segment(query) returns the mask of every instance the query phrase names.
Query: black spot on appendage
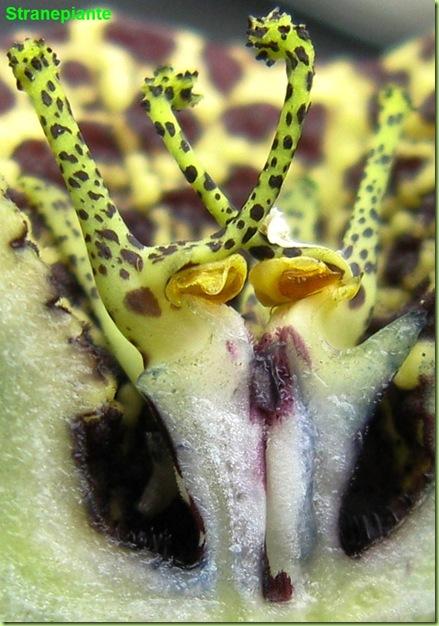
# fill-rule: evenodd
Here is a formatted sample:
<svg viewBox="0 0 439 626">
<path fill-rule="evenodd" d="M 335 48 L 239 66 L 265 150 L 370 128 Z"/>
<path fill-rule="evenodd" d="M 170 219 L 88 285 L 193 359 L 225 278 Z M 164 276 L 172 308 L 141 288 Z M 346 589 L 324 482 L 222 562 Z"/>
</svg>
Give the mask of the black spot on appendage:
<svg viewBox="0 0 439 626">
<path fill-rule="evenodd" d="M 342 252 L 342 257 L 343 255 L 344 259 L 349 259 L 351 256 L 353 252 L 353 247 L 352 245 L 348 245 Z"/>
<path fill-rule="evenodd" d="M 175 135 L 175 127 L 173 123 L 171 122 L 166 122 L 165 125 L 165 127 L 169 135 L 172 137 Z"/>
<path fill-rule="evenodd" d="M 285 136 L 285 137 L 283 141 L 283 145 L 284 149 L 291 149 L 293 144 L 293 141 L 291 136 L 289 135 Z"/>
<path fill-rule="evenodd" d="M 255 221 L 260 221 L 264 216 L 264 210 L 262 206 L 263 205 L 257 204 L 251 208 L 250 213 L 250 217 Z"/>
<path fill-rule="evenodd" d="M 248 242 L 256 233 L 257 232 L 257 228 L 255 227 L 252 227 L 248 228 L 242 239 L 242 243 L 244 244 Z"/>
<path fill-rule="evenodd" d="M 74 178 L 70 177 L 68 180 L 68 184 L 73 188 L 79 188 L 81 187 L 80 183 L 77 182 Z"/>
<path fill-rule="evenodd" d="M 89 178 L 88 174 L 84 171 L 80 170 L 76 172 L 75 171 L 74 176 L 77 178 L 82 181 L 87 181 Z"/>
<path fill-rule="evenodd" d="M 35 58 L 31 60 L 31 64 L 34 69 L 38 71 L 39 71 L 42 69 L 42 65 L 40 61 L 36 58 Z"/>
<path fill-rule="evenodd" d="M 279 175 L 271 175 L 269 179 L 269 186 L 274 189 L 280 189 L 282 185 L 283 181 L 283 177 Z"/>
<path fill-rule="evenodd" d="M 142 249 L 145 247 L 144 246 L 135 236 L 130 233 L 128 234 L 127 235 L 127 239 L 129 243 L 138 249 Z"/>
<path fill-rule="evenodd" d="M 49 106 L 51 105 L 53 101 L 51 96 L 44 90 L 42 90 L 41 95 L 41 97 L 42 101 L 45 106 Z"/>
<path fill-rule="evenodd" d="M 305 50 L 302 46 L 299 46 L 295 48 L 294 52 L 296 56 L 303 64 L 308 65 L 309 65 L 309 57 Z"/>
<path fill-rule="evenodd" d="M 76 156 L 72 154 L 68 154 L 67 152 L 63 151 L 61 151 L 59 155 L 60 160 L 65 161 L 67 161 L 73 164 L 78 162 L 78 160 Z"/>
<path fill-rule="evenodd" d="M 96 194 L 95 192 L 91 191 L 90 191 L 86 194 L 88 195 L 90 199 L 95 201 L 100 200 L 98 199 L 105 197 L 101 194 Z"/>
<path fill-rule="evenodd" d="M 180 144 L 180 149 L 181 147 L 182 151 L 186 153 L 190 150 L 190 146 L 186 140 L 182 140 Z"/>
<path fill-rule="evenodd" d="M 71 130 L 67 127 L 59 124 L 53 124 L 50 128 L 50 132 L 53 138 L 55 139 L 67 132 L 71 134 Z"/>
<path fill-rule="evenodd" d="M 186 168 L 184 172 L 185 177 L 188 182 L 191 183 L 195 181 L 198 175 L 197 169 L 193 166 L 191 165 L 187 167 Z"/>
<path fill-rule="evenodd" d="M 262 245 L 260 246 L 253 246 L 249 248 L 249 251 L 255 259 L 261 260 L 273 258 L 275 254 L 273 249 L 271 247 Z"/>
<path fill-rule="evenodd" d="M 351 264 L 350 262 L 350 266 L 353 276 L 359 276 L 361 272 L 360 266 L 356 262 L 352 262 Z M 360 291 L 362 288 L 361 286 Z M 349 301 L 352 302 L 352 301 L 353 300 Z M 358 294 L 357 295 L 358 297 Z"/>
<path fill-rule="evenodd" d="M 285 257 L 290 258 L 294 258 L 302 255 L 302 251 L 299 248 L 293 247 L 289 248 L 284 249 L 283 253 Z"/>
<path fill-rule="evenodd" d="M 210 176 L 209 174 L 205 173 L 204 178 L 204 185 L 203 185 L 205 190 L 210 191 L 216 188 L 216 184 Z"/>
<path fill-rule="evenodd" d="M 79 209 L 77 212 L 80 219 L 84 221 L 88 220 L 89 216 L 89 214 L 83 209 Z"/>
<path fill-rule="evenodd" d="M 155 121 L 154 126 L 159 136 L 163 137 L 165 134 L 165 129 L 161 123 L 160 122 L 156 122 Z"/>
<path fill-rule="evenodd" d="M 302 124 L 303 121 L 307 110 L 307 108 L 305 104 L 303 104 L 298 108 L 297 113 L 297 117 L 299 124 Z"/>
</svg>

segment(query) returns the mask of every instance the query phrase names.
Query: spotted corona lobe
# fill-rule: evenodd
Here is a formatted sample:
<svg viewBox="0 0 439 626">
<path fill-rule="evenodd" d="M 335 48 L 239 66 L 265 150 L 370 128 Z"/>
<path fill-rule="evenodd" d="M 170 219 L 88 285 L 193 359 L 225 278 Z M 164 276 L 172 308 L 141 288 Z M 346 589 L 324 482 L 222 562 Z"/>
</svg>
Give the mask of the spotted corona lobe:
<svg viewBox="0 0 439 626">
<path fill-rule="evenodd" d="M 287 604 L 299 619 L 304 605 L 310 622 L 315 618 L 308 594 L 314 586 L 328 607 L 339 579 L 371 581 L 376 570 L 385 571 L 388 553 L 371 550 L 366 560 L 349 561 L 392 532 L 400 522 L 372 533 L 365 514 L 352 532 L 349 493 L 358 476 L 358 438 L 368 432 L 373 414 L 382 410 L 381 398 L 399 388 L 410 394 L 431 379 L 433 364 L 431 344 L 424 334 L 428 327 L 426 298 L 375 328 L 369 323 L 381 305 L 379 295 L 381 222 L 389 208 L 385 197 L 411 107 L 406 90 L 391 81 L 378 93 L 376 127 L 361 166 L 362 176 L 349 203 L 349 220 L 334 245 L 317 245 L 324 216 L 329 234 L 339 228 L 342 200 L 327 207 L 333 180 L 326 187 L 302 170 L 301 144 L 309 163 L 318 163 L 315 145 L 299 140 L 308 120 L 323 135 L 326 111 L 309 105 L 314 76 L 314 50 L 307 29 L 276 9 L 264 18 L 250 17 L 246 44 L 274 73 L 279 60 L 285 65 L 287 87 L 278 120 L 266 107 L 263 117 L 274 133 L 263 167 L 237 200 L 215 159 L 199 160 L 196 110 L 204 107 L 194 90 L 198 72 L 162 65 L 145 78 L 136 107 L 114 86 L 108 66 L 99 74 L 105 101 L 118 120 L 114 151 L 127 149 L 124 172 L 106 155 L 98 169 L 81 123 L 77 124 L 62 84 L 70 74 L 43 40 L 27 40 L 12 47 L 7 55 L 19 89 L 27 92 L 68 191 L 34 173 L 16 179 L 20 196 L 44 221 L 61 256 L 89 301 L 88 326 L 97 319 L 108 349 L 124 372 L 115 403 L 79 417 L 74 424 L 74 450 L 90 494 L 92 524 L 128 549 L 147 549 L 148 593 L 178 595 L 182 603 L 225 600 L 223 617 L 245 619 L 251 606 L 265 616 L 263 602 Z M 161 184 L 168 192 L 174 175 L 163 157 L 161 143 L 175 162 L 179 178 L 196 192 L 190 204 L 200 201 L 220 230 L 197 231 L 168 216 L 163 206 L 150 208 L 148 216 L 117 209 L 103 178 L 114 184 L 116 201 L 128 180 L 134 176 L 132 203 L 151 206 Z M 235 79 L 221 81 L 213 50 L 206 54 L 208 70 L 225 92 L 239 89 L 239 63 L 231 56 L 226 64 Z M 148 40 L 154 50 L 154 65 L 169 63 L 164 34 Z M 184 512 L 185 547 L 175 545 L 175 511 Z M 108 54 L 125 76 L 124 58 L 113 47 L 122 41 L 113 31 Z M 398 545 L 412 545 L 395 533 L 388 567 L 399 569 Z M 152 122 L 146 137 L 134 137 L 131 131 L 148 121 Z M 137 494 L 134 510 L 126 509 L 125 490 Z M 223 118 L 233 128 L 240 110 L 236 107 Z M 150 521 L 152 535 L 137 526 L 143 514 Z M 152 444 L 141 425 L 145 419 L 156 436 Z M 101 483 L 111 466 L 111 489 Z M 78 72 L 82 83 L 92 80 L 92 73 Z M 429 468 L 423 455 L 411 480 L 421 468 Z M 295 153 L 295 163 L 290 184 L 286 179 Z M 391 440 L 395 426 L 387 420 L 387 435 Z M 145 156 L 138 151 L 139 142 L 147 145 Z M 149 554 L 160 554 L 163 560 L 150 561 Z M 432 399 L 427 393 L 420 412 Z M 43 260 L 50 259 L 50 252 L 41 251 Z M 187 200 L 177 195 L 183 209 Z"/>
</svg>

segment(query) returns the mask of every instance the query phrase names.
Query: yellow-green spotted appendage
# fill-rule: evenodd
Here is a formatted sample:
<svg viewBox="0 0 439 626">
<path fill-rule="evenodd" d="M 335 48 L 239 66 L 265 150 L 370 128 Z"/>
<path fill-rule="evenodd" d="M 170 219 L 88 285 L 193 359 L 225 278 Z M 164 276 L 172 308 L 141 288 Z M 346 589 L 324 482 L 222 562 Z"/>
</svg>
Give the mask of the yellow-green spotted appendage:
<svg viewBox="0 0 439 626">
<path fill-rule="evenodd" d="M 86 245 L 82 236 L 79 220 L 67 194 L 56 186 L 33 177 L 21 177 L 18 182 L 20 190 L 24 193 L 30 204 L 45 220 L 52 233 L 65 261 L 69 266 L 88 298 L 93 312 L 98 320 L 113 353 L 122 368 L 133 383 L 137 380 L 144 368 L 142 357 L 133 345 L 126 339 L 110 316 L 100 297 L 96 285 L 93 269 L 88 256 Z"/>
</svg>

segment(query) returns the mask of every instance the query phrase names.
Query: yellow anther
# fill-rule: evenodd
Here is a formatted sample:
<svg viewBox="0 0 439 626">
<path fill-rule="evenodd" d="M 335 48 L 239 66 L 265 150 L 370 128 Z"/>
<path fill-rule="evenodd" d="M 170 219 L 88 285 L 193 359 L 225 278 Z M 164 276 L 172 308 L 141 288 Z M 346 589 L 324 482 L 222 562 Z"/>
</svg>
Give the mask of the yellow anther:
<svg viewBox="0 0 439 626">
<path fill-rule="evenodd" d="M 237 253 L 221 261 L 203 264 L 203 265 L 184 269 L 172 276 L 166 288 L 166 295 L 172 304 L 180 306 L 186 297 L 197 297 L 214 303 L 221 304 L 229 301 L 239 294 L 243 287 L 247 276 L 247 266 L 243 257 Z"/>
<path fill-rule="evenodd" d="M 322 261 L 310 257 L 302 256 L 289 259 L 288 258 L 272 259 L 261 262 L 252 269 L 249 275 L 249 279 L 254 288 L 257 297 L 264 306 L 276 306 L 282 304 L 294 302 L 319 292 L 328 287 L 335 288 L 333 295 L 334 299 L 345 298 L 352 298 L 358 290 L 359 284 L 359 279 L 346 278 L 341 270 L 335 266 L 330 266 Z"/>
</svg>

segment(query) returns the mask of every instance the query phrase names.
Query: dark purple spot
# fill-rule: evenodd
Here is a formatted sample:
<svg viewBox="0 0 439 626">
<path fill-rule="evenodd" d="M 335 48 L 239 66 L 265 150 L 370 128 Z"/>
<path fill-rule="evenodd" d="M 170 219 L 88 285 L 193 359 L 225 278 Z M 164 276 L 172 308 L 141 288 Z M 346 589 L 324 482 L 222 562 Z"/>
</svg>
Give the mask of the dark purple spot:
<svg viewBox="0 0 439 626">
<path fill-rule="evenodd" d="M 108 240 L 113 241 L 119 244 L 119 240 L 118 236 L 116 232 L 110 229 L 101 229 L 103 230 L 98 230 L 97 229 L 96 234 Z"/>
<path fill-rule="evenodd" d="M 436 92 L 432 91 L 429 96 L 426 97 L 420 106 L 418 110 L 424 121 L 430 124 L 434 124 L 436 119 L 435 112 L 436 108 L 435 93 Z"/>
<path fill-rule="evenodd" d="M 301 138 L 299 142 L 296 154 L 302 159 L 309 163 L 314 163 L 320 160 L 322 156 L 323 139 L 325 134 L 327 119 L 327 114 L 324 106 L 319 104 L 313 104 L 309 109 L 303 126 L 303 130 Z"/>
<path fill-rule="evenodd" d="M 175 45 L 175 39 L 172 31 L 158 26 L 147 25 L 141 21 L 134 20 L 125 18 L 123 21 L 119 20 L 112 21 L 108 26 L 106 33 L 106 37 L 112 42 L 122 46 L 142 62 L 149 63 L 155 66 L 163 63 L 167 60 L 174 49 Z"/>
<path fill-rule="evenodd" d="M 211 80 L 215 86 L 221 91 L 226 94 L 232 90 L 241 77 L 242 71 L 240 64 L 234 58 L 229 55 L 224 47 L 214 43 L 208 43 L 205 47 L 204 52 L 204 56 Z"/>
<path fill-rule="evenodd" d="M 258 246 L 250 246 L 249 251 L 253 257 L 259 260 L 269 259 L 274 257 L 274 250 L 268 245 L 264 246 L 263 244 Z"/>
<path fill-rule="evenodd" d="M 15 97 L 13 93 L 4 82 L 4 81 L 0 79 L 0 115 L 12 108 L 15 103 Z"/>
<path fill-rule="evenodd" d="M 12 154 L 12 158 L 18 162 L 23 173 L 29 175 L 38 177 L 58 184 L 62 186 L 64 185 L 63 181 L 61 177 L 53 155 L 49 147 L 45 141 L 33 140 L 26 140 L 19 145 Z"/>
<path fill-rule="evenodd" d="M 102 242 L 96 240 L 95 245 L 98 256 L 107 260 L 108 260 L 112 258 L 112 254 L 111 250 L 108 245 Z"/>
<path fill-rule="evenodd" d="M 119 270 L 119 274 L 122 279 L 127 280 L 129 279 L 130 275 L 128 271 L 125 269 L 123 268 Z"/>
<path fill-rule="evenodd" d="M 201 234 L 201 229 L 214 223 L 210 215 L 206 210 L 199 197 L 189 188 L 186 185 L 185 188 L 165 193 L 162 199 L 163 203 L 167 205 L 172 213 L 180 220 L 188 223 L 194 230 L 195 238 Z"/>
<path fill-rule="evenodd" d="M 111 126 L 91 121 L 80 121 L 79 126 L 86 142 L 95 159 L 107 162 L 111 162 L 116 161 L 121 162 L 122 156 L 117 144 L 114 138 Z"/>
<path fill-rule="evenodd" d="M 348 303 L 349 308 L 352 309 L 360 308 L 364 303 L 366 294 L 363 286 L 360 286 L 360 287 L 357 293 Z"/>
<path fill-rule="evenodd" d="M 401 285 L 405 277 L 409 274 L 416 268 L 419 258 L 422 240 L 410 234 L 405 234 L 398 237 L 394 242 L 389 252 L 387 261 L 385 268 L 384 277 L 388 284 L 396 286 Z"/>
<path fill-rule="evenodd" d="M 189 183 L 191 183 L 195 181 L 198 175 L 197 170 L 194 166 L 191 165 L 185 168 L 184 174 Z"/>
<path fill-rule="evenodd" d="M 269 570 L 264 573 L 263 582 L 263 593 L 265 599 L 271 602 L 286 602 L 292 599 L 293 592 L 293 586 L 290 578 L 286 572 L 282 571 L 277 573 L 275 577 L 272 576 Z"/>
<path fill-rule="evenodd" d="M 279 115 L 278 109 L 272 105 L 261 103 L 253 103 L 255 104 L 237 106 L 226 110 L 223 115 L 223 120 L 227 130 L 230 134 L 243 136 L 253 141 L 260 141 L 266 138 L 276 127 Z"/>
<path fill-rule="evenodd" d="M 264 216 L 264 209 L 261 204 L 256 204 L 251 208 L 250 213 L 250 217 L 255 221 L 260 221 Z"/>
<path fill-rule="evenodd" d="M 154 317 L 160 317 L 161 313 L 161 308 L 156 298 L 151 290 L 146 287 L 141 287 L 141 288 L 128 292 L 124 299 L 125 306 L 132 311 L 139 314 Z"/>
<path fill-rule="evenodd" d="M 41 95 L 41 97 L 42 101 L 45 106 L 49 106 L 51 105 L 53 101 L 51 96 L 44 90 L 42 90 Z"/>
<path fill-rule="evenodd" d="M 389 192 L 394 193 L 395 191 L 402 182 L 414 178 L 420 171 L 425 162 L 421 157 L 404 157 L 400 156 L 396 158 L 391 171 L 389 183 Z"/>
<path fill-rule="evenodd" d="M 64 62 L 61 66 L 61 75 L 62 79 L 68 82 L 73 85 L 88 84 L 92 83 L 93 78 L 91 72 L 87 66 L 80 62 L 76 61 L 69 60 Z"/>
<path fill-rule="evenodd" d="M 251 191 L 251 189 L 255 187 L 258 177 L 258 173 L 254 168 L 245 166 L 238 166 L 233 168 L 227 180 L 225 181 L 224 186 L 226 193 L 236 207 L 240 207 L 243 205 Z"/>
<path fill-rule="evenodd" d="M 201 134 L 201 127 L 199 122 L 196 117 L 195 113 L 190 110 L 186 109 L 176 113 L 183 132 L 187 138 L 190 143 L 193 144 L 198 140 Z"/>
<path fill-rule="evenodd" d="M 140 255 L 135 252 L 131 250 L 125 249 L 120 250 L 120 255 L 124 260 L 138 271 L 142 271 L 144 264 L 143 259 Z"/>
<path fill-rule="evenodd" d="M 72 133 L 71 129 L 66 126 L 56 123 L 50 126 L 50 132 L 53 138 L 56 139 L 61 136 L 67 133 L 71 134 Z"/>
<path fill-rule="evenodd" d="M 257 228 L 255 227 L 251 227 L 247 229 L 242 239 L 242 244 L 244 244 L 251 240 L 254 235 L 256 234 L 257 230 Z"/>
</svg>

